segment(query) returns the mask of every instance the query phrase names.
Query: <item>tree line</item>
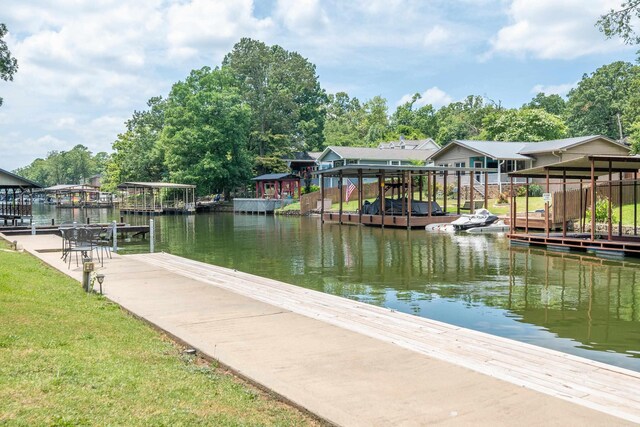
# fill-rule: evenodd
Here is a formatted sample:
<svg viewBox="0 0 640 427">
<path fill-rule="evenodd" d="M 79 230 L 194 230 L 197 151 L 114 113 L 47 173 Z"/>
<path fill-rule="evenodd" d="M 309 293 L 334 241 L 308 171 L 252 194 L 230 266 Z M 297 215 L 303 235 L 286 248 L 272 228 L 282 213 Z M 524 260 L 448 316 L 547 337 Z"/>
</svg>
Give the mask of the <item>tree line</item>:
<svg viewBox="0 0 640 427">
<path fill-rule="evenodd" d="M 45 184 L 69 183 L 102 172 L 104 187 L 112 190 L 123 181 L 168 181 L 196 184 L 200 195 L 224 192 L 246 187 L 251 177 L 261 173 L 286 171 L 285 159 L 300 151 L 320 151 L 330 145 L 373 147 L 384 141 L 397 140 L 402 136 L 408 139 L 432 138 L 442 146 L 455 139 L 515 141 L 538 141 L 598 134 L 629 142 L 635 152 L 640 145 L 640 67 L 627 62 L 612 62 L 584 76 L 567 96 L 539 93 L 520 108 L 507 108 L 482 96 L 472 95 L 437 109 L 428 104 L 422 105 L 419 93 L 390 113 L 387 100 L 378 95 L 364 102 L 344 92 L 329 94 L 321 87 L 315 66 L 299 54 L 245 37 L 226 55 L 220 67 L 193 70 L 185 80 L 175 83 L 167 96 L 150 98 L 144 111 L 135 111 L 113 143 L 113 154 L 98 153 L 94 156 L 81 144 L 68 152 L 53 152 L 17 172 Z"/>
</svg>

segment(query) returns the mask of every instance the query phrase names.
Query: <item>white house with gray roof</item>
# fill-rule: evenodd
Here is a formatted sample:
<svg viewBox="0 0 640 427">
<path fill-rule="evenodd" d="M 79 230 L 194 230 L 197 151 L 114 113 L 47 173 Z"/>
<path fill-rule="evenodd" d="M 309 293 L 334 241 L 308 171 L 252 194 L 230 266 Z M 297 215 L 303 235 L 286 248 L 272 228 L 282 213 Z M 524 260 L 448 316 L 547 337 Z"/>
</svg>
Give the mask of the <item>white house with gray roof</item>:
<svg viewBox="0 0 640 427">
<path fill-rule="evenodd" d="M 538 142 L 511 142 L 487 141 L 455 140 L 433 153 L 429 158 L 435 165 L 486 168 L 498 168 L 500 173 L 494 176 L 490 176 L 490 183 L 506 183 L 508 179 L 507 173 L 518 170 L 541 166 L 582 157 L 586 155 L 629 155 L 629 148 L 625 145 L 601 135 L 578 137 Z M 477 180 L 482 179 L 479 174 Z"/>
</svg>

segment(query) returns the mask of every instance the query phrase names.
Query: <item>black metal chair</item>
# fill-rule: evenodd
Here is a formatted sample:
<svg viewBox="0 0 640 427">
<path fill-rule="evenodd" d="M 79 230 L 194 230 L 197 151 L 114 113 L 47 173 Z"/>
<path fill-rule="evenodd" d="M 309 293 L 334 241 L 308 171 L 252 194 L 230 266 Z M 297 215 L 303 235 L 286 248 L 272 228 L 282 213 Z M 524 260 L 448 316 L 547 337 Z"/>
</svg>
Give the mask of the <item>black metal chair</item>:
<svg viewBox="0 0 640 427">
<path fill-rule="evenodd" d="M 95 248 L 97 247 L 94 242 L 94 231 L 86 228 L 80 228 L 76 229 L 69 229 L 68 238 L 68 243 L 67 256 L 69 257 L 68 266 L 70 270 L 71 258 L 71 254 L 76 253 L 76 265 L 79 266 L 78 259 L 78 253 L 80 253 L 82 257 L 89 257 Z"/>
</svg>

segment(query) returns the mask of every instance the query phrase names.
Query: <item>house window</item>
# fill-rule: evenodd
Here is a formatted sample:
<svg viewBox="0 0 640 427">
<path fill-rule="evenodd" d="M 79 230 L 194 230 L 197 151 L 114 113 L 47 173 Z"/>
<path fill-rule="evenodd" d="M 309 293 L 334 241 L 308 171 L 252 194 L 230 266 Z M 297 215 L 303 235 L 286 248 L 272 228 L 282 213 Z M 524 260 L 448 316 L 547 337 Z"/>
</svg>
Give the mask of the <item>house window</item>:
<svg viewBox="0 0 640 427">
<path fill-rule="evenodd" d="M 353 164 L 357 164 L 360 162 L 356 159 L 347 159 L 346 162 L 347 165 Z"/>
<path fill-rule="evenodd" d="M 462 168 L 466 167 L 466 163 L 464 162 L 457 162 L 453 165 L 457 168 Z M 465 172 L 463 171 L 462 170 L 461 175 L 465 175 Z"/>
<path fill-rule="evenodd" d="M 333 163 L 333 167 L 339 167 L 344 165 L 344 160 L 335 160 Z"/>
<path fill-rule="evenodd" d="M 400 165 L 400 161 L 390 161 L 389 164 L 392 165 L 398 165 L 398 166 Z"/>
</svg>

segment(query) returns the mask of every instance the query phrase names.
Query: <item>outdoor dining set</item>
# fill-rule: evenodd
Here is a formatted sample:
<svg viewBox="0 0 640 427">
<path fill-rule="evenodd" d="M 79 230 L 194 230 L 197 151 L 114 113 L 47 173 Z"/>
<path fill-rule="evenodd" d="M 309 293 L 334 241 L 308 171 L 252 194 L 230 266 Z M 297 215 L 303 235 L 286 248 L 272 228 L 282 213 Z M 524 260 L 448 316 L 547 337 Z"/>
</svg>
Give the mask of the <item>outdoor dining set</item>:
<svg viewBox="0 0 640 427">
<path fill-rule="evenodd" d="M 113 227 L 109 226 L 81 226 L 75 224 L 62 224 L 59 229 L 62 239 L 62 254 L 61 259 L 68 263 L 68 268 L 70 268 L 72 257 L 75 253 L 76 265 L 79 266 L 78 253 L 83 260 L 85 257 L 92 258 L 93 251 L 103 267 L 104 263 L 105 252 L 111 259 L 111 243 L 113 235 Z"/>
</svg>

